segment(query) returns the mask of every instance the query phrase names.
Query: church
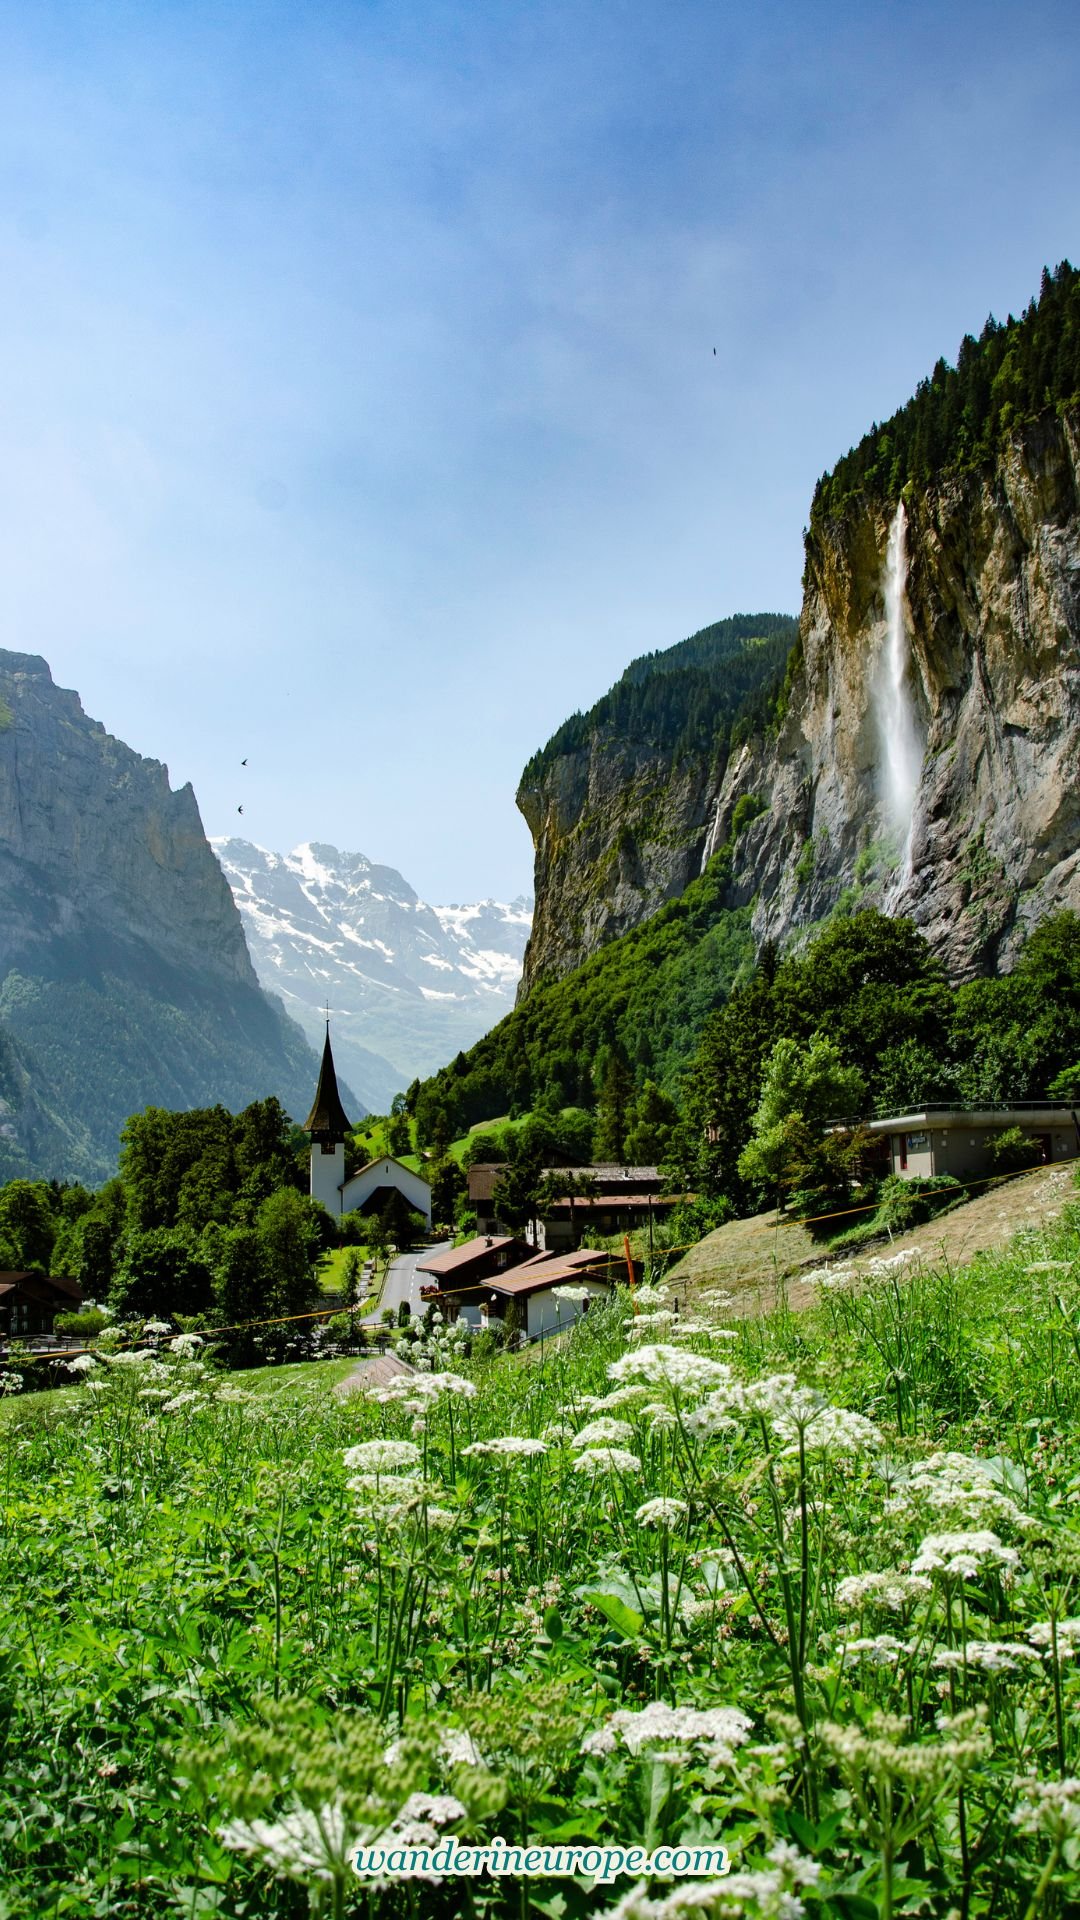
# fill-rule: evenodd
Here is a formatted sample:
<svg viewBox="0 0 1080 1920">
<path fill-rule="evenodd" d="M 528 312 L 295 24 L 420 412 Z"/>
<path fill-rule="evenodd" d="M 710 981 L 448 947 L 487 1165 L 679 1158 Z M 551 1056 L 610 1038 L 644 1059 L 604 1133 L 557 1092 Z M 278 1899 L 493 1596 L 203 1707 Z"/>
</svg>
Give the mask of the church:
<svg viewBox="0 0 1080 1920">
<path fill-rule="evenodd" d="M 351 1212 L 379 1214 L 392 1194 L 399 1194 L 411 1210 L 422 1215 L 429 1229 L 431 1225 L 431 1189 L 421 1176 L 389 1156 L 369 1163 L 345 1179 L 345 1139 L 351 1128 L 339 1092 L 327 1021 L 321 1067 L 313 1104 L 304 1126 L 310 1137 L 310 1195 L 338 1219 Z"/>
</svg>

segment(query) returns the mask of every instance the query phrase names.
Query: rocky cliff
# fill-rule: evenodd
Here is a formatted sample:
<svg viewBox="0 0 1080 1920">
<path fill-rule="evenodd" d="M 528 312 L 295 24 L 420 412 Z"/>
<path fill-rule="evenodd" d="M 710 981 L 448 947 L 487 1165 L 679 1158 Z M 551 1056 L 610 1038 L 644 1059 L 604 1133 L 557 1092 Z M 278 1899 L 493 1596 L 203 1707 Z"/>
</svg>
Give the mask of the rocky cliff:
<svg viewBox="0 0 1080 1920">
<path fill-rule="evenodd" d="M 733 616 L 670 648 L 635 661 L 610 693 L 586 714 L 574 716 L 524 770 L 516 800 L 534 839 L 536 900 L 533 930 L 525 956 L 522 994 L 543 978 L 560 978 L 609 941 L 645 920 L 682 891 L 699 871 L 733 742 L 760 722 L 797 630 L 792 616 L 766 614 Z"/>
<path fill-rule="evenodd" d="M 204 834 L 192 788 L 171 791 L 166 768 L 137 754 L 84 714 L 77 694 L 55 687 L 44 659 L 0 651 L 0 1027 L 4 1039 L 0 1093 L 0 1157 L 6 1170 L 22 1167 L 91 1179 L 106 1175 L 115 1163 L 119 1129 L 126 1115 L 149 1104 L 182 1107 L 220 1102 L 234 1108 L 272 1093 L 301 1118 L 318 1065 L 302 1034 L 258 985 L 231 893 Z"/>
<path fill-rule="evenodd" d="M 1022 934 L 1056 906 L 1080 907 L 1080 408 L 1048 411 L 1010 434 L 993 463 L 911 492 L 907 504 L 906 691 L 922 756 L 907 845 L 886 814 L 882 784 L 882 723 L 875 704 L 875 681 L 885 637 L 884 576 L 892 504 L 863 497 L 838 516 L 816 515 L 807 538 L 804 605 L 786 715 L 776 737 L 759 736 L 732 759 L 717 793 L 704 855 L 731 838 L 735 810 L 744 795 L 767 804 L 736 841 L 731 904 L 753 901 L 756 940 L 783 940 L 846 904 L 867 903 L 912 916 L 956 977 L 1007 968 Z"/>
</svg>

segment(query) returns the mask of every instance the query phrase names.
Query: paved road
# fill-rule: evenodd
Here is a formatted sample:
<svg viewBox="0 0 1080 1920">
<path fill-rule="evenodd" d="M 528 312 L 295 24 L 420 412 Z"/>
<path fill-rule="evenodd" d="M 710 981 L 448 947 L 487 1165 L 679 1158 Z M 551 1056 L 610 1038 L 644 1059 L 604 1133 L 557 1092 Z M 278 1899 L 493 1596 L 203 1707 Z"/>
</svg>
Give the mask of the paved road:
<svg viewBox="0 0 1080 1920">
<path fill-rule="evenodd" d="M 365 1316 L 363 1324 L 378 1325 L 385 1308 L 392 1308 L 396 1312 L 401 1301 L 407 1299 L 414 1315 L 421 1313 L 420 1286 L 428 1283 L 428 1276 L 416 1273 L 417 1262 L 433 1253 L 449 1250 L 453 1243 L 449 1241 L 424 1247 L 413 1252 L 398 1255 L 390 1265 L 378 1310 Z"/>
</svg>

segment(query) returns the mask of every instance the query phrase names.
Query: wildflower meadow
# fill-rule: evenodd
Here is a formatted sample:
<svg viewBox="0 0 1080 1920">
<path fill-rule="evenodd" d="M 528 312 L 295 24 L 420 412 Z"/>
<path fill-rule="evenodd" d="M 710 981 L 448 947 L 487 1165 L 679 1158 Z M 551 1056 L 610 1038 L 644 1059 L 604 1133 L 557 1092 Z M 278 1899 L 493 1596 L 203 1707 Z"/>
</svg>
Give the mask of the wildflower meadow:
<svg viewBox="0 0 1080 1920">
<path fill-rule="evenodd" d="M 227 1376 L 197 1338 L 160 1327 L 135 1346 L 79 1361 L 70 1392 L 5 1408 L 0 1667 L 4 1748 L 0 1792 L 3 1916 L 366 1916 L 619 1916 L 619 1920 L 677 1920 L 677 1916 L 998 1916 L 1011 1920 L 1076 1913 L 1080 1897 L 1080 1215 L 959 1270 L 885 1258 L 867 1275 L 822 1269 L 814 1309 L 746 1320 L 720 1291 L 621 1290 L 542 1354 L 474 1356 L 437 1324 L 409 1350 L 418 1370 L 342 1399 L 324 1366 Z M 579 1849 L 577 1872 L 456 1877 L 408 1871 L 409 1850 L 452 1835 L 465 1844 Z M 701 1849 L 726 1846 L 730 1872 L 602 1880 L 579 1868 L 590 1847 Z M 385 1850 L 386 1871 L 355 1874 L 357 1848 Z"/>
</svg>

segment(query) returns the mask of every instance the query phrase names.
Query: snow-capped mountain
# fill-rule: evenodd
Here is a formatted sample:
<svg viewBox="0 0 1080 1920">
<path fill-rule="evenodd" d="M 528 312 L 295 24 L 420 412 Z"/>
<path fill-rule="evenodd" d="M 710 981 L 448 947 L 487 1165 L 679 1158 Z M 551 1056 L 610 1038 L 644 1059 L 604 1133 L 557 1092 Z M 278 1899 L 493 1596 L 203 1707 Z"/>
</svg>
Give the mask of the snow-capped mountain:
<svg viewBox="0 0 1080 1920">
<path fill-rule="evenodd" d="M 279 996 L 310 1038 L 321 1044 L 327 1000 L 330 1008 L 335 1056 L 340 1070 L 372 1110 L 385 1111 L 393 1094 L 469 1046 L 512 1008 L 531 922 L 531 899 L 433 907 L 421 901 L 399 872 L 323 843 L 308 843 L 283 856 L 234 837 L 211 841 L 241 914 L 251 955 L 260 982 Z"/>
</svg>

